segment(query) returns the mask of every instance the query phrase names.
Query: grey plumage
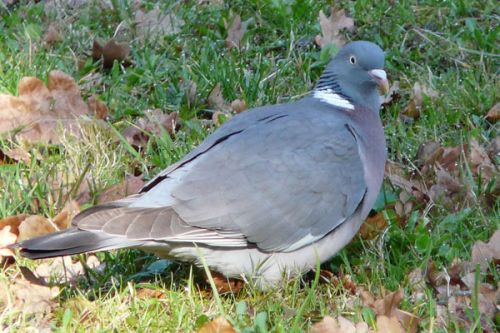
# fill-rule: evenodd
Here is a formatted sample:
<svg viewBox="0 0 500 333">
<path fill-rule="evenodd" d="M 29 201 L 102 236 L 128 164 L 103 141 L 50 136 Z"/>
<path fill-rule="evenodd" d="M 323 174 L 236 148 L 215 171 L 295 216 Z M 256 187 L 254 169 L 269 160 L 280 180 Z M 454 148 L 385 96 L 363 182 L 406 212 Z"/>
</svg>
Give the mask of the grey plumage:
<svg viewBox="0 0 500 333">
<path fill-rule="evenodd" d="M 148 183 L 138 194 L 113 203 L 97 206 L 81 213 L 74 220 L 72 229 L 20 243 L 21 253 L 29 258 L 37 258 L 127 247 L 142 248 L 170 257 L 197 262 L 200 248 L 210 267 L 230 276 L 246 275 L 252 277 L 260 276 L 269 281 L 276 281 L 283 271 L 301 272 L 313 266 L 318 255 L 323 262 L 349 242 L 370 210 L 379 191 L 385 162 L 385 145 L 382 126 L 378 115 L 379 105 L 377 86 L 387 82 L 383 70 L 384 54 L 376 45 L 366 42 L 353 42 L 344 47 L 328 66 L 312 94 L 296 102 L 253 109 L 238 115 L 221 127 L 180 161 L 169 167 Z"/>
</svg>

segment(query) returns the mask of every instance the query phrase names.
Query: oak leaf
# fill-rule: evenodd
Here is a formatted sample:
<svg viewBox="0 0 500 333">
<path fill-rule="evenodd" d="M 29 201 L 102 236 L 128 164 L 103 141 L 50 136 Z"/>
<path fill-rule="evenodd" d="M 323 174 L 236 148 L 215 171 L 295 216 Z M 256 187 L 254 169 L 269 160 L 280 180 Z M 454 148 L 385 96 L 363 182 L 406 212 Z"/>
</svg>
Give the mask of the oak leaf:
<svg viewBox="0 0 500 333">
<path fill-rule="evenodd" d="M 321 35 L 316 35 L 315 40 L 316 44 L 322 48 L 328 45 L 333 44 L 339 48 L 346 43 L 345 38 L 339 33 L 343 29 L 352 30 L 354 27 L 354 22 L 352 18 L 346 16 L 344 10 L 331 7 L 330 17 L 326 17 L 322 9 L 319 14 L 319 19 L 321 31 Z"/>
</svg>

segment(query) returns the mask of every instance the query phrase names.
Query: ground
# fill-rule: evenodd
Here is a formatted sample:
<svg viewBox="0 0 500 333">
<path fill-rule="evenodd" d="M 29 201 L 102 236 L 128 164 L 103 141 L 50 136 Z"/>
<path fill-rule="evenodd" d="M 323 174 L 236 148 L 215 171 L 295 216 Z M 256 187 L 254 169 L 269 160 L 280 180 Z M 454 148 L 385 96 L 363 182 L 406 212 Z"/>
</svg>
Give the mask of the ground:
<svg viewBox="0 0 500 333">
<path fill-rule="evenodd" d="M 35 331 L 41 329 L 61 331 L 196 331 L 216 317 L 224 316 L 237 330 L 247 332 L 290 332 L 307 331 L 325 316 L 343 316 L 354 322 L 364 321 L 374 330 L 378 313 L 361 294 L 369 293 L 379 300 L 391 291 L 403 290 L 399 308 L 418 317 L 418 330 L 429 332 L 493 331 L 498 322 L 498 307 L 487 313 L 482 309 L 478 289 L 468 285 L 465 276 L 474 276 L 473 286 L 497 286 L 500 280 L 494 263 L 480 268 L 458 269 L 456 285 L 452 271 L 462 263 L 475 265 L 473 247 L 490 239 L 499 226 L 498 176 L 498 109 L 491 110 L 498 101 L 499 16 L 496 1 L 337 1 L 333 23 L 342 21 L 347 28 L 338 32 L 324 20 L 330 16 L 331 1 L 295 1 L 271 0 L 233 1 L 154 1 L 98 1 L 3 1 L 0 5 L 0 94 L 19 95 L 18 84 L 23 77 L 37 77 L 50 85 L 49 73 L 57 69 L 73 77 L 86 104 L 92 95 L 107 106 L 107 114 L 87 117 L 91 123 L 105 127 L 87 130 L 76 139 L 56 129 L 44 132 L 46 124 L 39 119 L 43 132 L 52 138 L 51 144 L 41 143 L 32 135 L 4 135 L 0 142 L 0 218 L 23 214 L 53 217 L 73 198 L 85 209 L 101 201 L 106 189 L 132 175 L 147 181 L 163 168 L 181 158 L 215 128 L 241 108 L 294 101 L 310 91 L 341 40 L 370 40 L 386 50 L 386 68 L 393 90 L 385 100 L 380 113 L 386 133 L 389 162 L 382 192 L 368 227 L 318 272 L 286 282 L 275 290 L 259 291 L 248 285 L 236 292 L 221 294 L 213 290 L 201 270 L 133 250 L 97 254 L 98 269 L 86 268 L 75 280 L 57 283 L 57 296 L 44 299 L 44 311 L 29 311 L 13 298 L 0 299 L 0 324 L 5 331 Z M 14 259 L 5 259 L 0 274 L 2 288 L 11 290 L 27 278 L 24 270 L 37 272 L 37 266 L 51 263 L 29 261 L 16 255 Z M 443 300 L 442 284 L 435 276 L 448 271 L 449 283 L 465 293 L 467 299 L 456 297 L 452 310 L 449 295 Z M 162 130 L 143 114 L 156 109 L 164 116 Z M 92 43 L 96 40 L 102 45 L 113 38 L 121 44 L 104 51 Z M 0 133 L 5 125 L 5 99 L 0 99 Z M 328 28 L 334 35 L 334 44 L 324 44 L 325 38 Z M 353 19 L 354 27 L 339 12 L 340 8 Z M 421 273 L 423 282 L 417 289 L 414 276 Z"/>
</svg>

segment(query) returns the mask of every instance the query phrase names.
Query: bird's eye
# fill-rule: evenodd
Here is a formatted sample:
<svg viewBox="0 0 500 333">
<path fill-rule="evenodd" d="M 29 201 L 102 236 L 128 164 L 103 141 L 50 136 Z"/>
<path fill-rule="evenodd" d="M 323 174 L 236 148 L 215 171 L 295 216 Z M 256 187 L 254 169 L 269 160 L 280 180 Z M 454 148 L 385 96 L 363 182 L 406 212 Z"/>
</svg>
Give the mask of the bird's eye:
<svg viewBox="0 0 500 333">
<path fill-rule="evenodd" d="M 349 60 L 351 64 L 356 64 L 356 60 L 355 56 L 350 56 L 350 59 Z"/>
</svg>

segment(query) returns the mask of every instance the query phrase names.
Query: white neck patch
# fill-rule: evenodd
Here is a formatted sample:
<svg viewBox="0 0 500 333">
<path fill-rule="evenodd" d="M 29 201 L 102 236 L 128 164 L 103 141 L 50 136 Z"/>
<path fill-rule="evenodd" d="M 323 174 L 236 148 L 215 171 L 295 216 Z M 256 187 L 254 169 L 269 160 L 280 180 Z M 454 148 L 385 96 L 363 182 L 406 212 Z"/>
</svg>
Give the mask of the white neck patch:
<svg viewBox="0 0 500 333">
<path fill-rule="evenodd" d="M 331 89 L 326 89 L 322 90 L 315 90 L 313 96 L 315 98 L 319 99 L 324 102 L 333 106 L 339 107 L 351 110 L 354 110 L 354 106 L 348 100 L 337 94 Z"/>
</svg>

